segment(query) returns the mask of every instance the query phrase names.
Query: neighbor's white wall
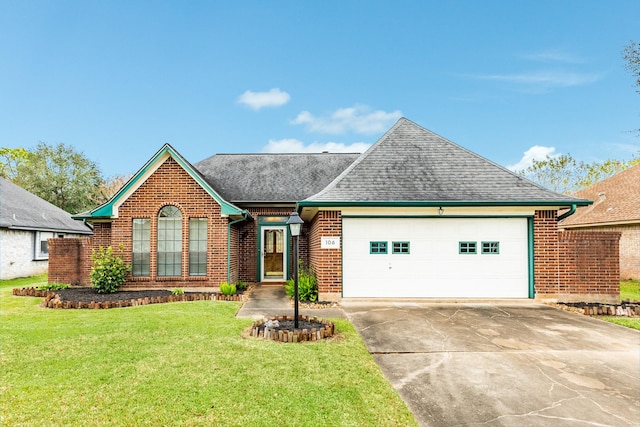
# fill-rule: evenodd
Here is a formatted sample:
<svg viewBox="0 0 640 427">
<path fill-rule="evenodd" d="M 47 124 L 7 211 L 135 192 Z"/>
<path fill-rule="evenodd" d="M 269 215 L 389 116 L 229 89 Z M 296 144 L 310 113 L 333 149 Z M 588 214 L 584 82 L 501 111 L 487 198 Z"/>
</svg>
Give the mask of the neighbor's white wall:
<svg viewBox="0 0 640 427">
<path fill-rule="evenodd" d="M 48 269 L 48 260 L 34 261 L 34 231 L 25 231 L 2 229 L 0 232 L 0 280 L 4 280 L 22 277 L 25 277 L 47 273 Z"/>
</svg>

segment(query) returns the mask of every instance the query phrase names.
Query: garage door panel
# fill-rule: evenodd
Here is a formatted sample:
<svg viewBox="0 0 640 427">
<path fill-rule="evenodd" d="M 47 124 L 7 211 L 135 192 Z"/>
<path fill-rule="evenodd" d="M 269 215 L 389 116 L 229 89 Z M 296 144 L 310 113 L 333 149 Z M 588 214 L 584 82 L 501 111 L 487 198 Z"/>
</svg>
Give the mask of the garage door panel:
<svg viewBox="0 0 640 427">
<path fill-rule="evenodd" d="M 528 234 L 526 218 L 412 218 L 408 219 L 392 218 L 343 218 L 343 297 L 387 297 L 524 298 L 528 297 Z M 458 247 L 461 241 L 476 241 L 478 254 L 461 254 Z M 387 242 L 388 254 L 370 254 L 370 244 L 373 240 Z M 481 242 L 499 242 L 499 252 L 495 254 L 481 254 Z M 392 242 L 409 242 L 409 254 L 392 254 Z"/>
</svg>

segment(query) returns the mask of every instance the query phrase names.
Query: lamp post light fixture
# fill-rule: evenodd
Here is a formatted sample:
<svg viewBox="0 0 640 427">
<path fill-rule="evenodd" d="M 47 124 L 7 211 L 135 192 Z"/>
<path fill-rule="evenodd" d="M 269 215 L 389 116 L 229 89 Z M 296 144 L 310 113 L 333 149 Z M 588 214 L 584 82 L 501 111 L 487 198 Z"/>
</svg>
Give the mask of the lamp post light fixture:
<svg viewBox="0 0 640 427">
<path fill-rule="evenodd" d="M 298 328 L 298 300 L 299 296 L 298 291 L 298 238 L 300 234 L 302 226 L 304 222 L 299 216 L 298 212 L 293 211 L 287 220 L 287 224 L 290 228 L 291 236 L 293 237 L 294 255 L 294 266 L 293 270 L 294 280 L 294 328 Z"/>
</svg>

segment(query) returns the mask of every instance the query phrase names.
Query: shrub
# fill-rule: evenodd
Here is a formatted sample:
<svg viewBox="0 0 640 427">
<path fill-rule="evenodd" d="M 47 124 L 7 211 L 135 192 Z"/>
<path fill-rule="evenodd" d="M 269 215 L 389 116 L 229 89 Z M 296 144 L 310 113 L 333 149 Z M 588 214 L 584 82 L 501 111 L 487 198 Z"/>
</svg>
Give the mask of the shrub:
<svg viewBox="0 0 640 427">
<path fill-rule="evenodd" d="M 234 295 L 236 292 L 236 285 L 234 284 L 230 284 L 227 282 L 225 282 L 220 284 L 220 290 L 223 295 Z"/>
<path fill-rule="evenodd" d="M 69 288 L 70 284 L 58 283 L 51 283 L 43 285 L 42 285 L 37 288 L 40 290 L 45 290 L 52 291 L 65 289 Z"/>
<path fill-rule="evenodd" d="M 246 282 L 242 281 L 238 281 L 236 284 L 236 289 L 238 292 L 242 292 L 246 290 L 248 286 L 248 285 Z"/>
<path fill-rule="evenodd" d="M 311 268 L 305 268 L 300 264 L 298 274 L 298 292 L 300 301 L 311 302 L 316 302 L 318 298 L 317 279 L 315 274 Z M 285 291 L 288 297 L 294 298 L 295 294 L 295 287 L 294 278 L 287 280 L 285 287 Z"/>
<path fill-rule="evenodd" d="M 172 295 L 181 295 L 185 293 L 184 289 L 180 288 L 176 288 L 171 290 Z"/>
<path fill-rule="evenodd" d="M 101 246 L 98 250 L 93 250 L 91 258 L 93 265 L 90 275 L 90 279 L 93 287 L 99 293 L 115 293 L 121 285 L 124 284 L 127 275 L 132 268 L 125 263 L 122 256 L 123 248 L 121 244 L 117 255 L 111 246 L 105 248 Z"/>
</svg>

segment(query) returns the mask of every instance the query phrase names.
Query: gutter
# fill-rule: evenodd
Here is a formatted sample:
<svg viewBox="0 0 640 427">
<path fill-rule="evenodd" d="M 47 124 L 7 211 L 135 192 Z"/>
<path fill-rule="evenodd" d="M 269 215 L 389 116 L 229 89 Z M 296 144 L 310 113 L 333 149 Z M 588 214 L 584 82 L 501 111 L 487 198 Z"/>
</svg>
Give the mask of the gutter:
<svg viewBox="0 0 640 427">
<path fill-rule="evenodd" d="M 228 229 L 227 233 L 228 237 L 227 246 L 227 283 L 230 283 L 230 271 L 231 251 L 230 253 L 231 245 L 231 227 L 233 224 L 247 220 L 250 216 L 250 214 L 247 210 L 243 210 L 242 213 L 243 217 L 228 223 Z"/>
<path fill-rule="evenodd" d="M 570 210 L 561 215 L 557 218 L 557 222 L 559 222 L 568 217 L 572 215 L 576 212 L 577 205 L 576 204 L 572 204 Z"/>
</svg>

